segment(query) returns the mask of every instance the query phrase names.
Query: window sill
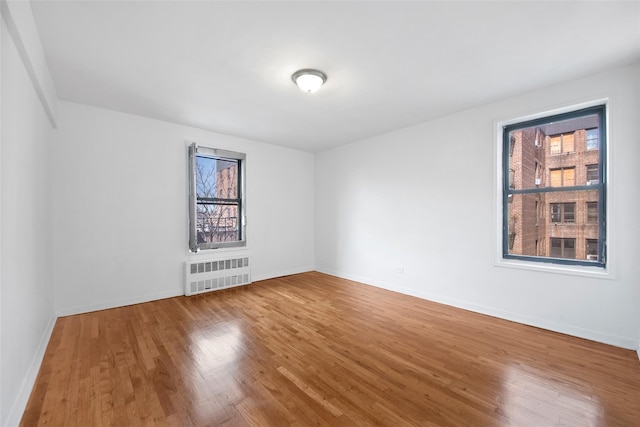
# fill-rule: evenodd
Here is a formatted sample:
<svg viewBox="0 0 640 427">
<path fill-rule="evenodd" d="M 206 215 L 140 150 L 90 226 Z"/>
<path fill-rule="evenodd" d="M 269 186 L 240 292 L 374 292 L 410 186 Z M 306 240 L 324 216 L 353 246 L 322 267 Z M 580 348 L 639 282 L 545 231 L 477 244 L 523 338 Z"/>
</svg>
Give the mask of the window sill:
<svg viewBox="0 0 640 427">
<path fill-rule="evenodd" d="M 520 260 L 502 259 L 495 260 L 494 265 L 497 267 L 502 267 L 525 270 L 577 276 L 605 279 L 611 280 L 615 278 L 609 267 L 597 267 L 555 264 L 542 262 L 532 262 Z"/>
<path fill-rule="evenodd" d="M 188 248 L 186 254 L 188 259 L 193 260 L 211 258 L 217 258 L 224 257 L 228 255 L 241 254 L 245 254 L 249 252 L 248 246 L 238 246 L 236 247 L 226 247 L 211 249 L 202 249 L 196 253 L 192 252 Z"/>
</svg>

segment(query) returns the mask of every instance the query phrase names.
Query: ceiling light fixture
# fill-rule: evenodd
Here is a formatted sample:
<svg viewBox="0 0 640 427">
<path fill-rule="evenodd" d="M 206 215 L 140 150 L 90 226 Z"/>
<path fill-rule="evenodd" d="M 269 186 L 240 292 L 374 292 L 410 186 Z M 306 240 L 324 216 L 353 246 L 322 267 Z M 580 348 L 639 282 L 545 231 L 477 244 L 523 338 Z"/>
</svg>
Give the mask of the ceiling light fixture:
<svg viewBox="0 0 640 427">
<path fill-rule="evenodd" d="M 325 74 L 320 71 L 312 69 L 302 69 L 297 71 L 292 75 L 292 79 L 295 84 L 302 90 L 306 92 L 311 93 L 316 92 L 326 82 L 327 78 Z"/>
</svg>

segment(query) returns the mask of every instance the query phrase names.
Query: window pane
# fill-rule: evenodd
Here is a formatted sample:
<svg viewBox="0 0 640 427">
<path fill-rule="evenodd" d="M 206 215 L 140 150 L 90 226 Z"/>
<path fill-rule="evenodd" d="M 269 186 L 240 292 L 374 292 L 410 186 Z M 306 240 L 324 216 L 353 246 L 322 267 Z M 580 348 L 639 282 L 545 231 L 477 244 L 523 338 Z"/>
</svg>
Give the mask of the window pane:
<svg viewBox="0 0 640 427">
<path fill-rule="evenodd" d="M 197 225 L 196 227 L 198 243 L 209 243 L 232 242 L 240 239 L 238 223 L 238 205 L 201 204 L 197 204 Z"/>
<path fill-rule="evenodd" d="M 564 258 L 571 259 L 575 259 L 576 252 L 575 249 L 575 239 L 568 238 L 564 238 L 563 241 L 563 248 L 561 257 Z"/>
<path fill-rule="evenodd" d="M 510 188 L 521 189 L 527 189 L 564 186 L 585 185 L 586 180 L 581 169 L 578 175 L 575 168 L 579 164 L 598 164 L 599 150 L 593 150 L 587 153 L 585 147 L 587 132 L 582 126 L 598 126 L 598 115 L 590 115 L 585 117 L 550 123 L 545 125 L 528 127 L 509 131 L 508 136 L 509 145 L 504 148 L 509 151 Z M 559 131 L 559 133 L 549 135 L 547 132 Z M 596 134 L 599 129 L 595 128 Z"/>
<path fill-rule="evenodd" d="M 587 240 L 586 241 L 586 260 L 591 261 L 597 261 L 599 260 L 598 251 L 598 240 L 593 239 L 589 239 Z"/>
<path fill-rule="evenodd" d="M 210 198 L 215 197 L 216 185 L 216 160 L 206 157 L 196 156 L 196 196 L 199 198 L 203 197 Z"/>
<path fill-rule="evenodd" d="M 597 206 L 598 190 L 582 190 L 561 192 L 555 191 L 512 195 L 512 202 L 508 204 L 508 254 L 518 255 L 578 259 L 585 260 L 587 254 L 586 239 L 597 240 L 599 229 L 597 221 L 589 221 L 589 209 L 597 215 Z"/>
<path fill-rule="evenodd" d="M 557 258 L 575 259 L 575 239 L 571 238 L 552 238 L 550 246 L 550 257 Z"/>
<path fill-rule="evenodd" d="M 600 131 L 596 128 L 594 129 L 590 129 L 586 131 L 586 149 L 589 150 L 593 150 L 598 149 L 598 131 Z"/>
<path fill-rule="evenodd" d="M 238 198 L 238 161 L 224 160 L 217 160 L 217 190 L 216 197 L 234 199 Z"/>
<path fill-rule="evenodd" d="M 599 178 L 598 165 L 588 165 L 587 168 L 586 176 L 587 184 L 596 184 L 599 182 Z"/>
<path fill-rule="evenodd" d="M 575 203 L 567 203 L 563 205 L 564 214 L 563 221 L 563 222 L 568 223 L 575 223 Z"/>
<path fill-rule="evenodd" d="M 196 189 L 198 198 L 229 198 L 234 199 L 238 198 L 238 160 L 215 159 L 203 156 L 196 156 Z"/>
<path fill-rule="evenodd" d="M 593 223 L 597 222 L 598 218 L 598 203 L 596 202 L 588 202 L 586 203 L 587 207 L 587 222 L 589 223 Z"/>
<path fill-rule="evenodd" d="M 551 222 L 552 222 L 556 223 L 561 222 L 561 205 L 559 204 L 551 204 Z"/>
</svg>

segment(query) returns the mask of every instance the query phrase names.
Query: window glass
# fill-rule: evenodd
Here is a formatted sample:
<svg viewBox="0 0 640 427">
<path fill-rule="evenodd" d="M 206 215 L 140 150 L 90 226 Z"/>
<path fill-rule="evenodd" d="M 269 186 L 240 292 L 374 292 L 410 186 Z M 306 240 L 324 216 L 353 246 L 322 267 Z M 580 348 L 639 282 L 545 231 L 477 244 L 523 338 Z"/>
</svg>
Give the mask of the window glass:
<svg viewBox="0 0 640 427">
<path fill-rule="evenodd" d="M 576 204 L 574 203 L 565 203 L 561 206 L 563 206 L 563 222 L 568 223 L 575 223 L 575 208 Z"/>
<path fill-rule="evenodd" d="M 586 149 L 589 150 L 594 150 L 598 149 L 598 129 L 596 128 L 594 129 L 588 129 L 586 132 Z"/>
<path fill-rule="evenodd" d="M 586 249 L 587 257 L 587 259 L 595 259 L 592 257 L 597 257 L 598 251 L 598 241 L 595 239 L 587 239 L 586 242 L 587 251 Z"/>
<path fill-rule="evenodd" d="M 587 183 L 588 185 L 597 184 L 599 180 L 599 176 L 598 165 L 587 165 L 586 170 L 586 177 Z"/>
<path fill-rule="evenodd" d="M 598 221 L 598 203 L 596 202 L 588 202 L 586 203 L 587 207 L 587 222 L 590 223 L 594 223 Z"/>
<path fill-rule="evenodd" d="M 561 208 L 561 204 L 557 203 L 553 203 L 555 204 L 551 204 L 551 220 L 552 222 L 557 223 L 562 222 Z"/>
</svg>

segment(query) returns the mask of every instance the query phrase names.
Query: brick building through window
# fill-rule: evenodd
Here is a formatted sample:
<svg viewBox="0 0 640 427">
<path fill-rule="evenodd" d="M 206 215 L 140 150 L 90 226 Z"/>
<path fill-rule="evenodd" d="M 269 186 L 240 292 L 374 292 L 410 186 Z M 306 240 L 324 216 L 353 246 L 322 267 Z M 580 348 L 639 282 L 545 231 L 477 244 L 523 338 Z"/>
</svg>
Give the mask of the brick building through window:
<svg viewBox="0 0 640 427">
<path fill-rule="evenodd" d="M 594 114 L 568 120 L 554 121 L 509 131 L 509 186 L 508 205 L 505 211 L 505 223 L 508 230 L 508 255 L 543 257 L 589 261 L 599 261 L 599 210 L 600 184 L 599 115 Z"/>
</svg>

